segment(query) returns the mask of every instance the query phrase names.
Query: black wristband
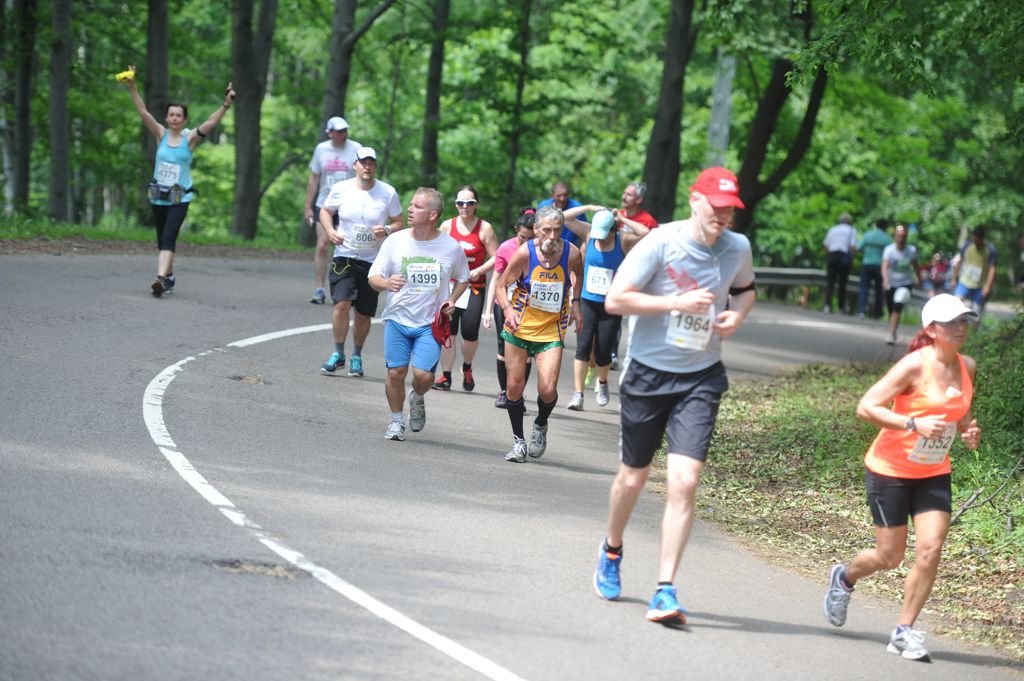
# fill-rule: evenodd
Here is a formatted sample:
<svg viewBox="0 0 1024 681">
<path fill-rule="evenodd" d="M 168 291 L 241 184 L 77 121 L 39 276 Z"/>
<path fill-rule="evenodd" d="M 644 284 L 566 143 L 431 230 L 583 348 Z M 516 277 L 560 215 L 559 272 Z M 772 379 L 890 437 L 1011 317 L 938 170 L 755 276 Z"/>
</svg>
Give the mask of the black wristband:
<svg viewBox="0 0 1024 681">
<path fill-rule="evenodd" d="M 196 132 L 200 138 L 207 138 L 207 134 L 202 133 L 201 126 L 196 128 Z"/>
<path fill-rule="evenodd" d="M 581 301 L 581 297 L 571 298 L 571 302 L 579 302 Z"/>
</svg>

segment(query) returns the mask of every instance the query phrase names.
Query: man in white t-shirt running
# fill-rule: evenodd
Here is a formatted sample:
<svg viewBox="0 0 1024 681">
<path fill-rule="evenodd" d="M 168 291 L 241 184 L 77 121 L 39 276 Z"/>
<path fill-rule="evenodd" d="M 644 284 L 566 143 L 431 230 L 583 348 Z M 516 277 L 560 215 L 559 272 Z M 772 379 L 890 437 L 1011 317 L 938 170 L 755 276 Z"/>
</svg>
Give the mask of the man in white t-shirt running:
<svg viewBox="0 0 1024 681">
<path fill-rule="evenodd" d="M 355 177 L 355 168 L 356 152 L 362 145 L 348 138 L 349 125 L 344 118 L 336 116 L 327 120 L 326 131 L 329 139 L 318 144 L 314 151 L 310 166 L 310 175 L 308 180 L 304 210 L 304 218 L 307 224 L 313 225 L 330 190 L 335 183 Z M 325 298 L 324 287 L 329 259 L 329 239 L 316 221 L 316 247 L 314 255 L 315 289 L 310 302 L 316 304 L 324 304 Z"/>
<path fill-rule="evenodd" d="M 368 283 L 369 270 L 386 237 L 402 227 L 402 211 L 395 187 L 375 178 L 376 154 L 371 147 L 361 147 L 356 151 L 355 177 L 335 184 L 331 189 L 320 211 L 319 222 L 330 242 L 335 245 L 333 262 L 329 276 L 331 298 L 333 302 L 332 323 L 335 350 L 321 368 L 322 374 L 332 374 L 345 364 L 345 345 L 349 328 L 349 310 L 355 306 L 354 345 L 348 376 L 363 376 L 362 349 L 369 332 L 372 318 L 376 313 L 378 294 Z M 335 214 L 338 225 L 334 226 Z"/>
<path fill-rule="evenodd" d="M 409 428 L 413 433 L 424 429 L 426 418 L 424 396 L 433 385 L 441 348 L 433 333 L 433 321 L 439 310 L 451 317 L 456 301 L 469 285 L 469 265 L 463 249 L 455 239 L 436 229 L 444 205 L 437 189 L 420 187 L 415 193 L 408 208 L 408 229 L 386 239 L 369 271 L 369 283 L 376 291 L 389 293 L 383 313 L 385 357 L 387 369 L 386 394 L 391 416 L 384 437 L 398 442 L 405 438 L 404 407 L 406 378 L 412 366 L 412 387 L 409 393 Z"/>
</svg>

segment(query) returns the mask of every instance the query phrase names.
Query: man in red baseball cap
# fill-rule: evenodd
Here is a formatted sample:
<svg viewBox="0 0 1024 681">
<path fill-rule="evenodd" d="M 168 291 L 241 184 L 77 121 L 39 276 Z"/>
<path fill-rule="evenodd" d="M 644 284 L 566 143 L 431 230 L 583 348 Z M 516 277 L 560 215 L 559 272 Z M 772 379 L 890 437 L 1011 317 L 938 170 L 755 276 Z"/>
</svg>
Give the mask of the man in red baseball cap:
<svg viewBox="0 0 1024 681">
<path fill-rule="evenodd" d="M 599 563 L 592 582 L 600 598 L 615 600 L 623 593 L 620 575 L 625 530 L 632 511 L 647 480 L 655 454 L 667 439 L 667 490 L 657 574 L 657 586 L 646 615 L 649 621 L 675 626 L 685 624 L 687 614 L 679 602 L 674 580 L 693 524 L 695 496 L 716 421 L 720 401 L 729 384 L 721 358 L 722 342 L 738 330 L 754 305 L 755 296 L 751 246 L 746 236 L 729 230 L 735 210 L 743 207 L 736 176 L 725 168 L 717 167 L 702 171 L 689 192 L 690 217 L 662 225 L 643 238 L 625 256 L 605 297 L 605 308 L 611 314 L 634 315 L 624 374 L 620 379 L 620 465 L 610 491 L 607 532 L 599 550 Z"/>
<path fill-rule="evenodd" d="M 712 167 L 702 171 L 695 182 L 690 188 L 690 192 L 697 192 L 705 196 L 712 207 L 719 208 L 731 206 L 742 210 L 745 206 L 739 196 L 739 185 L 736 176 L 730 171 L 723 167 Z"/>
</svg>

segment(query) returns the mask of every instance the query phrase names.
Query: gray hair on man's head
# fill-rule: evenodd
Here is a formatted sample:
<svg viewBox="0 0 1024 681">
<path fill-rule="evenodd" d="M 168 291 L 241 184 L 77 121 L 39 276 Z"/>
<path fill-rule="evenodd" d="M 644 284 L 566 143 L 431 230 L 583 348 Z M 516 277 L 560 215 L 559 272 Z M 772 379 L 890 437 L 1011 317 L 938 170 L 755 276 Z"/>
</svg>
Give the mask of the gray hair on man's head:
<svg viewBox="0 0 1024 681">
<path fill-rule="evenodd" d="M 636 181 L 628 183 L 627 187 L 633 187 L 638 199 L 641 203 L 645 198 L 647 190 L 647 185 L 643 182 Z"/>
<path fill-rule="evenodd" d="M 538 225 L 543 222 L 555 220 L 559 225 L 564 225 L 564 215 L 562 210 L 554 204 L 549 204 L 539 209 L 537 213 L 536 224 Z"/>
<path fill-rule="evenodd" d="M 429 187 L 419 187 L 414 194 L 426 197 L 429 208 L 436 211 L 439 218 L 443 210 L 443 198 L 441 194 L 437 189 Z"/>
<path fill-rule="evenodd" d="M 839 220 L 838 220 L 840 224 L 852 224 L 852 216 L 847 212 L 840 213 Z"/>
</svg>

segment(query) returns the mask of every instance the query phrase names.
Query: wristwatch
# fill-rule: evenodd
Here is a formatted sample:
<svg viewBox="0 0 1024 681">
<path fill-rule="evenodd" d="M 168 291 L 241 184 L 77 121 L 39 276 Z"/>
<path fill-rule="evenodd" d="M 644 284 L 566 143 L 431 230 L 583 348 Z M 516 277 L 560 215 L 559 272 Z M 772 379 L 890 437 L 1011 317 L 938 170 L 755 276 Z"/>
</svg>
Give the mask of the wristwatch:
<svg viewBox="0 0 1024 681">
<path fill-rule="evenodd" d="M 914 417 L 910 417 L 907 421 L 905 425 L 905 430 L 909 432 L 916 430 L 916 425 Z"/>
</svg>

